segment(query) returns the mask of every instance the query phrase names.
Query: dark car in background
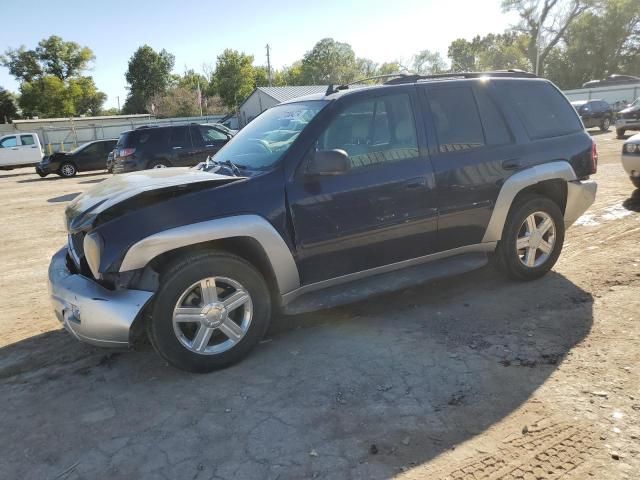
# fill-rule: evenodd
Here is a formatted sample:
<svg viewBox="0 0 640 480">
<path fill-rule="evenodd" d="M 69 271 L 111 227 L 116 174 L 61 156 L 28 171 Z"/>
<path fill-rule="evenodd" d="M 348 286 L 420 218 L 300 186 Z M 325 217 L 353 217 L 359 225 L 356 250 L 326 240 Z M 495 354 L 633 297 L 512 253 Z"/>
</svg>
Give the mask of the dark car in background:
<svg viewBox="0 0 640 480">
<path fill-rule="evenodd" d="M 117 139 L 108 139 L 106 140 L 98 140 L 85 143 L 68 152 L 58 152 L 45 156 L 42 160 L 36 167 L 36 171 L 41 177 L 45 177 L 49 174 L 55 173 L 63 177 L 73 177 L 78 172 L 101 170 L 107 169 L 106 161 L 109 154 L 115 147 Z"/>
<path fill-rule="evenodd" d="M 634 102 L 618 112 L 616 115 L 616 124 L 615 124 L 617 136 L 619 138 L 623 138 L 626 130 L 640 130 L 640 97 L 634 101 Z"/>
<path fill-rule="evenodd" d="M 583 121 L 585 128 L 592 128 L 597 127 L 602 131 L 608 131 L 614 119 L 614 112 L 610 104 L 603 100 L 597 99 L 595 100 L 584 100 L 571 102 Z"/>
<path fill-rule="evenodd" d="M 154 168 L 194 166 L 206 160 L 210 156 L 214 154 L 232 138 L 232 134 L 212 125 L 192 124 L 188 125 L 156 126 L 144 126 L 121 134 L 114 151 L 112 167 L 113 173 L 122 173 Z"/>
</svg>

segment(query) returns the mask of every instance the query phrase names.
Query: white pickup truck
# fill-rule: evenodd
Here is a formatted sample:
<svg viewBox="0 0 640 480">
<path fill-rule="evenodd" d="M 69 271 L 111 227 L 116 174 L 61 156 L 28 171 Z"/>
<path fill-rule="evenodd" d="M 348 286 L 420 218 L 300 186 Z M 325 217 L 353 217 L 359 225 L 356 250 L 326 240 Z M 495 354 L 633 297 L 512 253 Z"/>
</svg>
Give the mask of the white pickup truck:
<svg viewBox="0 0 640 480">
<path fill-rule="evenodd" d="M 4 170 L 9 169 L 37 164 L 42 160 L 43 153 L 40 141 L 38 135 L 34 133 L 23 133 L 19 133 L 0 136 L 0 169 Z"/>
</svg>

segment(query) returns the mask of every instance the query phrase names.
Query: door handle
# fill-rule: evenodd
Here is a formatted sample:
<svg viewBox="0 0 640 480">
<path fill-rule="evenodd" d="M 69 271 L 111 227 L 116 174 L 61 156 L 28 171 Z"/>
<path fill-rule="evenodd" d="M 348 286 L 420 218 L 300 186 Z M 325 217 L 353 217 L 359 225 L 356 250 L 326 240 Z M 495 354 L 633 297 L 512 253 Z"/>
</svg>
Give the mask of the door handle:
<svg viewBox="0 0 640 480">
<path fill-rule="evenodd" d="M 175 146 L 174 145 L 173 150 L 178 150 L 184 148 L 180 146 Z"/>
<path fill-rule="evenodd" d="M 511 170 L 516 169 L 520 167 L 520 161 L 517 159 L 510 159 L 502 162 L 502 165 L 503 169 L 507 170 Z"/>
<path fill-rule="evenodd" d="M 20 148 L 16 147 L 12 147 L 11 150 L 17 150 Z"/>
<path fill-rule="evenodd" d="M 424 179 L 415 179 L 405 182 L 404 185 L 403 185 L 405 189 L 414 189 L 423 188 L 426 184 L 426 180 Z"/>
</svg>

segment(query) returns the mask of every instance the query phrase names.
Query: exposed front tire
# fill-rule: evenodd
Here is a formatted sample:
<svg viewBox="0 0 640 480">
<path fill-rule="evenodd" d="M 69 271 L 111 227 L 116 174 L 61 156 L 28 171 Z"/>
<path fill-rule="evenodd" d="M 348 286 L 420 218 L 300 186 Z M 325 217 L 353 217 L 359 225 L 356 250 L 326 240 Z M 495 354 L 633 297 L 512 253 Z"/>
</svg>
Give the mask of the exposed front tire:
<svg viewBox="0 0 640 480">
<path fill-rule="evenodd" d="M 69 162 L 64 162 L 60 167 L 58 171 L 58 173 L 61 177 L 68 178 L 75 176 L 77 172 L 77 170 L 74 164 Z"/>
<path fill-rule="evenodd" d="M 203 373 L 226 367 L 242 359 L 262 338 L 269 324 L 271 315 L 271 303 L 269 290 L 263 277 L 253 266 L 240 257 L 221 252 L 190 254 L 174 263 L 161 277 L 161 284 L 152 309 L 152 314 L 147 324 L 147 330 L 150 341 L 158 353 L 173 366 L 190 372 Z"/>
<path fill-rule="evenodd" d="M 605 132 L 609 130 L 610 129 L 611 121 L 609 117 L 605 117 L 602 121 L 599 127 L 602 132 Z"/>
<path fill-rule="evenodd" d="M 636 188 L 640 189 L 640 177 L 630 177 L 630 179 L 632 183 Z"/>
<path fill-rule="evenodd" d="M 616 129 L 616 135 L 618 139 L 620 139 L 624 138 L 625 130 L 625 129 L 618 128 L 620 129 Z"/>
<path fill-rule="evenodd" d="M 520 280 L 533 280 L 539 278 L 547 273 L 557 261 L 563 246 L 565 232 L 563 215 L 558 205 L 547 197 L 536 195 L 527 195 L 521 198 L 513 206 L 507 218 L 501 239 L 496 250 L 496 259 L 499 266 L 509 277 Z"/>
</svg>

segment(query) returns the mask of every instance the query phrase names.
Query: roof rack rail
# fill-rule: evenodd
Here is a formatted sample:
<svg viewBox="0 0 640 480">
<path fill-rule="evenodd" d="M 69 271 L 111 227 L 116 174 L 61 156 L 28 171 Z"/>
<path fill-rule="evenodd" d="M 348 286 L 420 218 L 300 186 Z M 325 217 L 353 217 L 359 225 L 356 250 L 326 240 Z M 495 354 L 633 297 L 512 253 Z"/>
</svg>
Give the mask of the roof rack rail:
<svg viewBox="0 0 640 480">
<path fill-rule="evenodd" d="M 515 69 L 510 69 L 508 70 L 504 70 L 480 72 L 467 72 L 443 73 L 427 75 L 414 74 L 412 75 L 407 75 L 387 81 L 384 85 L 391 85 L 409 83 L 414 83 L 420 80 L 455 78 L 470 78 L 493 77 L 522 78 L 537 78 L 537 75 L 523 70 Z"/>
<path fill-rule="evenodd" d="M 361 83 L 372 80 L 395 77 L 406 77 L 409 75 L 405 73 L 393 73 L 391 74 L 387 74 L 374 76 L 361 79 L 346 84 L 342 84 L 334 87 L 334 84 L 329 85 L 324 95 L 329 95 L 338 91 L 348 89 L 349 86 Z"/>
</svg>

